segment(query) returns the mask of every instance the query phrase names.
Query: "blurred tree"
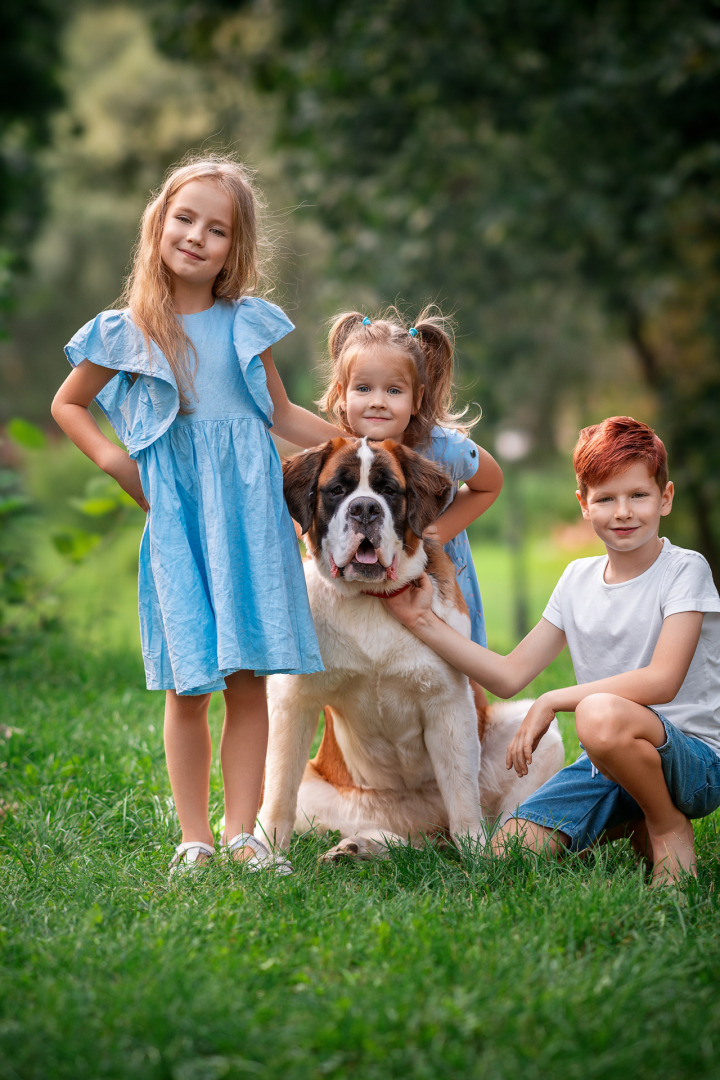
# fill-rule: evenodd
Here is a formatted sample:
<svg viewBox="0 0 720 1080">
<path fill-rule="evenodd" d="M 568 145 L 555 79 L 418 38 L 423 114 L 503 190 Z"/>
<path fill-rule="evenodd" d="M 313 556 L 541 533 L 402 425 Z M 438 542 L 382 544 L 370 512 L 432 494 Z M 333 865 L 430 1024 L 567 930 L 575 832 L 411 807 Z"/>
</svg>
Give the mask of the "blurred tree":
<svg viewBox="0 0 720 1080">
<path fill-rule="evenodd" d="M 245 51 L 259 85 L 283 98 L 282 143 L 291 148 L 294 177 L 308 201 L 316 201 L 336 240 L 335 270 L 358 277 L 371 273 L 382 293 L 392 298 L 400 282 L 406 296 L 446 296 L 484 345 L 476 355 L 486 403 L 532 414 L 537 436 L 542 419 L 552 427 L 561 401 L 593 371 L 577 341 L 589 341 L 585 296 L 596 296 L 619 336 L 631 345 L 646 385 L 659 403 L 659 428 L 668 443 L 681 502 L 691 505 L 697 543 L 720 572 L 720 480 L 718 266 L 720 255 L 720 16 L 719 0 L 656 0 L 634 4 L 616 0 L 579 4 L 574 0 L 448 0 L 440 8 L 429 0 L 269 0 L 252 4 L 163 0 L 158 13 L 159 32 L 172 47 L 208 56 L 220 40 L 226 8 L 249 10 L 270 29 Z"/>
<path fill-rule="evenodd" d="M 8 313 L 11 301 L 13 272 L 27 264 L 25 257 L 28 242 L 37 229 L 44 207 L 44 191 L 43 178 L 37 162 L 37 150 L 48 142 L 50 130 L 49 117 L 62 104 L 62 94 L 58 80 L 60 31 L 65 15 L 64 6 L 55 0 L 10 0 L 3 8 L 2 31 L 0 35 L 0 318 Z"/>
<path fill-rule="evenodd" d="M 161 181 L 166 167 L 218 131 L 217 92 L 203 72 L 157 53 L 143 14 L 127 6 L 83 4 L 69 15 L 65 34 L 59 36 L 65 105 L 53 118 L 48 146 L 35 156 L 35 166 L 44 179 L 48 213 L 26 254 L 32 273 L 25 276 L 11 325 L 13 339 L 0 347 L 0 421 L 19 412 L 40 422 L 48 417 L 51 395 L 68 370 L 61 348 L 77 328 L 118 297 L 147 196 Z"/>
<path fill-rule="evenodd" d="M 61 348 L 76 329 L 118 296 L 148 192 L 160 184 L 166 168 L 193 148 L 230 149 L 260 173 L 260 184 L 272 208 L 267 225 L 278 252 L 271 278 L 276 290 L 272 295 L 294 315 L 302 292 L 303 325 L 278 350 L 278 361 L 292 396 L 309 404 L 318 389 L 313 373 L 318 328 L 322 320 L 309 297 L 317 280 L 325 292 L 332 284 L 312 270 L 324 243 L 309 211 L 293 215 L 287 207 L 292 203 L 280 154 L 266 149 L 276 125 L 274 100 L 252 88 L 247 70 L 236 62 L 236 37 L 245 38 L 255 24 L 241 18 L 225 23 L 214 64 L 205 67 L 188 56 L 169 56 L 155 48 L 144 4 L 106 4 L 87 0 L 69 12 L 65 31 L 59 40 L 65 105 L 52 120 L 50 144 L 35 160 L 46 185 L 48 212 L 32 245 L 25 247 L 30 273 L 24 276 L 11 326 L 12 340 L 0 343 L 0 422 L 18 413 L 47 424 L 52 393 L 68 370 Z M 293 251 L 297 246 L 303 251 L 302 272 Z"/>
<path fill-rule="evenodd" d="M 458 343 L 464 396 L 479 400 L 492 431 L 500 422 L 530 428 L 537 449 L 552 448 L 564 402 L 583 395 L 588 382 L 584 361 L 589 348 L 604 355 L 615 372 L 628 370 L 622 350 L 608 348 L 606 328 L 569 273 L 552 281 L 548 268 L 563 260 L 554 252 L 519 247 L 517 227 L 535 196 L 521 161 L 527 149 L 519 140 L 499 135 L 487 116 L 478 117 L 472 103 L 443 98 L 443 87 L 455 65 L 451 39 L 434 7 L 424 0 L 417 4 L 227 3 L 222 0 L 156 0 L 150 6 L 159 43 L 174 54 L 191 55 L 222 66 L 252 70 L 258 85 L 279 101 L 278 146 L 301 203 L 313 207 L 335 241 L 324 272 L 328 279 L 344 282 L 351 306 L 372 308 L 400 299 L 413 313 L 430 298 L 458 315 Z M 549 374 L 543 381 L 535 379 L 539 355 Z"/>
</svg>

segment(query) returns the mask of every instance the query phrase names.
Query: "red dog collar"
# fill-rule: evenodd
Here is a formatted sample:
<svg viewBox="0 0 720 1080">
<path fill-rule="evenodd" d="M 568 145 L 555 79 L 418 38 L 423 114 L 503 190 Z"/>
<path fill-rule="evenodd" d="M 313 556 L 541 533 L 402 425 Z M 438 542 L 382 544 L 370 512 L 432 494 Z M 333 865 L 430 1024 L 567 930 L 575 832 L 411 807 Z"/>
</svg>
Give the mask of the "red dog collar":
<svg viewBox="0 0 720 1080">
<path fill-rule="evenodd" d="M 388 593 L 379 594 L 371 592 L 365 590 L 361 590 L 362 594 L 382 599 L 390 598 L 399 595 L 411 587 L 414 582 L 410 581 L 395 591 Z"/>
</svg>

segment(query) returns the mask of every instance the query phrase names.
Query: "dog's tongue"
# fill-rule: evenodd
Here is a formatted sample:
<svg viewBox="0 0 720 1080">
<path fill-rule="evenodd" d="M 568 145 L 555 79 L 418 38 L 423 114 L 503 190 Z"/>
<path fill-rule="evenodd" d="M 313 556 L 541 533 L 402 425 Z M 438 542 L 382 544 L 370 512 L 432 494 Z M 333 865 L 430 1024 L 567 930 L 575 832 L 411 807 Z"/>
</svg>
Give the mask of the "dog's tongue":
<svg viewBox="0 0 720 1080">
<path fill-rule="evenodd" d="M 357 562 L 368 564 L 373 564 L 378 562 L 378 557 L 375 549 L 369 545 L 361 544 L 354 557 Z"/>
</svg>

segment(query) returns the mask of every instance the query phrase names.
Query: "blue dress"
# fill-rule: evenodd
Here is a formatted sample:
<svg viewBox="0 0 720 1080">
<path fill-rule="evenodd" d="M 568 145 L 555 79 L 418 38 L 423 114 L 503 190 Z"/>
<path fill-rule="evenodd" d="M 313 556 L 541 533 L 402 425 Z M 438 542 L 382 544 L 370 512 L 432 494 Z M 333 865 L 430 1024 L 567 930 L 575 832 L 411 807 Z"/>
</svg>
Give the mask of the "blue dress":
<svg viewBox="0 0 720 1080">
<path fill-rule="evenodd" d="M 150 509 L 141 543 L 139 563 L 139 606 L 142 645 L 148 689 L 174 689 L 181 694 L 198 694 L 225 688 L 224 676 L 244 668 L 260 676 L 277 672 L 308 673 L 323 669 L 309 607 L 296 534 L 283 498 L 281 462 L 269 434 L 273 408 L 259 354 L 294 328 L 279 307 L 257 298 L 247 297 L 235 302 L 218 300 L 210 310 L 183 317 L 183 326 L 199 354 L 190 414 L 180 414 L 176 381 L 165 357 L 152 345 L 150 352 L 127 312 L 105 311 L 83 327 L 65 348 L 72 365 L 85 359 L 119 371 L 96 399 L 139 467 L 141 481 Z"/>
<path fill-rule="evenodd" d="M 473 441 L 456 430 L 436 426 L 432 429 L 429 445 L 417 449 L 422 455 L 444 467 L 453 482 L 452 499 L 457 492 L 459 482 L 467 482 L 478 470 L 478 451 Z M 473 561 L 467 533 L 463 530 L 443 547 L 454 563 L 458 583 L 468 606 L 471 623 L 471 639 L 486 648 L 487 638 L 480 589 Z"/>
</svg>

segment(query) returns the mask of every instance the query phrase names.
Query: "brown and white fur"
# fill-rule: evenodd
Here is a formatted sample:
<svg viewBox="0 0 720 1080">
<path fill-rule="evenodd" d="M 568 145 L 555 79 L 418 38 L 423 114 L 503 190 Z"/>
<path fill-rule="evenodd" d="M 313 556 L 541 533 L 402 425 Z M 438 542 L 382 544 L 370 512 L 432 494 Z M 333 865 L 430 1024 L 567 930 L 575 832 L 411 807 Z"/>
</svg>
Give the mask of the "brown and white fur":
<svg viewBox="0 0 720 1080">
<path fill-rule="evenodd" d="M 311 559 L 306 563 L 307 588 L 325 670 L 322 674 L 272 676 L 269 681 L 270 731 L 263 800 L 257 834 L 286 849 L 293 830 L 340 831 L 344 839 L 327 856 L 386 854 L 386 841 L 422 843 L 425 837 L 439 834 L 485 842 L 486 825 L 512 809 L 563 765 L 563 745 L 555 722 L 536 751 L 528 775 L 521 779 L 505 769 L 505 751 L 528 707 L 528 701 L 495 704 L 478 718 L 467 678 L 431 650 L 389 614 L 379 597 L 403 587 L 427 569 L 434 586 L 433 611 L 468 637 L 470 622 L 451 561 L 438 544 L 421 540 L 423 529 L 442 513 L 451 484 L 442 468 L 397 443 L 339 438 L 293 458 L 284 465 L 284 489 L 291 515 L 300 523 Z M 307 760 L 321 710 L 325 711 L 325 730 L 316 758 Z"/>
</svg>

